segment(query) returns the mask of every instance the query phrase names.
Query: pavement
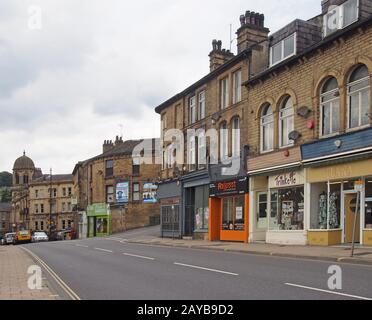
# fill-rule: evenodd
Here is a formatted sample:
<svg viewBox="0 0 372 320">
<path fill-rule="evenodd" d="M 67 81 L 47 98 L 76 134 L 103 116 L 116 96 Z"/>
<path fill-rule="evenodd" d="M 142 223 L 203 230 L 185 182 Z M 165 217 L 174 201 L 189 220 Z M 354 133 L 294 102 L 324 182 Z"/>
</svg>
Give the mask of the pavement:
<svg viewBox="0 0 372 320">
<path fill-rule="evenodd" d="M 30 276 L 27 272 L 29 267 L 37 264 L 21 247 L 11 246 L 0 246 L 0 300 L 55 300 L 59 297 L 53 292 L 47 279 L 45 278 L 42 279 L 42 288 L 39 290 L 31 290 L 28 286 L 28 281 Z"/>
<path fill-rule="evenodd" d="M 142 244 L 174 247 L 199 249 L 252 254 L 285 257 L 328 261 L 350 263 L 359 264 L 372 265 L 372 247 L 362 247 L 356 244 L 354 257 L 351 257 L 351 245 L 325 247 L 315 246 L 271 245 L 273 244 L 257 243 L 248 244 L 229 242 L 215 242 L 200 240 L 185 240 L 162 238 L 160 236 L 160 231 L 159 227 L 152 227 L 143 229 L 131 231 L 123 234 L 116 234 L 111 238 L 120 239 L 124 242 Z"/>
<path fill-rule="evenodd" d="M 83 300 L 228 300 L 372 300 L 372 265 L 346 263 L 342 260 L 330 262 L 327 254 L 332 248 L 315 248 L 321 250 L 322 256 L 319 260 L 319 251 L 314 251 L 305 258 L 298 257 L 299 252 L 303 255 L 304 248 L 257 245 L 243 245 L 227 243 L 211 243 L 198 241 L 159 239 L 157 228 L 148 228 L 111 236 L 113 237 L 25 245 L 24 248 L 31 251 L 62 279 L 65 285 L 74 296 Z M 328 285 L 335 267 L 340 270 L 339 279 L 342 288 L 336 290 Z M 336 252 L 344 252 L 340 257 L 348 256 L 344 248 L 336 248 Z"/>
</svg>

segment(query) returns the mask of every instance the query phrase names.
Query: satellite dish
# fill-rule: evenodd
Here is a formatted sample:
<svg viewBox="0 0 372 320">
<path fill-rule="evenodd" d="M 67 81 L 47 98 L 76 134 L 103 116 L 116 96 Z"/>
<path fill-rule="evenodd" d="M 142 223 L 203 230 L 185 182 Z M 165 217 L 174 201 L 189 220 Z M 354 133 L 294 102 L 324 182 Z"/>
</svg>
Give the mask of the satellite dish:
<svg viewBox="0 0 372 320">
<path fill-rule="evenodd" d="M 301 107 L 298 110 L 297 114 L 302 117 L 305 118 L 307 118 L 310 113 L 311 113 L 311 109 L 309 107 L 305 106 Z"/>
<path fill-rule="evenodd" d="M 288 136 L 290 140 L 296 141 L 297 140 L 301 137 L 301 134 L 297 131 L 292 131 Z"/>
</svg>

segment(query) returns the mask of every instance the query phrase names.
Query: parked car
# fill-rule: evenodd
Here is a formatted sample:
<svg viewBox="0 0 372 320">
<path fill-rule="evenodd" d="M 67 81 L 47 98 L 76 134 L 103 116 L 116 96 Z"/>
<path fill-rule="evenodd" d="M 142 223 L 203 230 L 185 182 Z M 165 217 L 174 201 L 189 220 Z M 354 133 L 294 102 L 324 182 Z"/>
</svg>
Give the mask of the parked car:
<svg viewBox="0 0 372 320">
<path fill-rule="evenodd" d="M 18 231 L 15 236 L 14 241 L 15 244 L 28 243 L 32 242 L 31 241 L 31 235 L 30 231 L 26 230 L 21 230 L 23 231 Z"/>
<path fill-rule="evenodd" d="M 49 241 L 49 238 L 45 232 L 34 232 L 34 234 L 32 236 L 31 241 L 34 242 L 45 242 Z"/>
<path fill-rule="evenodd" d="M 5 240 L 4 243 L 6 245 L 14 244 L 14 240 L 15 240 L 16 233 L 7 233 L 6 235 L 5 233 L 4 240 Z"/>
</svg>

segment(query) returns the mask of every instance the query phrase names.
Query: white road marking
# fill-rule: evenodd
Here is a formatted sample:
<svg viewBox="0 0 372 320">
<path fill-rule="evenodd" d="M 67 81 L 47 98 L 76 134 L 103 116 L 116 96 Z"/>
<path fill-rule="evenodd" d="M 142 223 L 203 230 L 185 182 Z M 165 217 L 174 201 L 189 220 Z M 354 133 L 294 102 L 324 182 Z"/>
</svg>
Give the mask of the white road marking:
<svg viewBox="0 0 372 320">
<path fill-rule="evenodd" d="M 207 268 L 198 266 L 191 265 L 180 263 L 175 262 L 174 264 L 180 266 L 192 268 L 197 269 L 208 271 L 219 273 L 235 276 L 239 276 L 239 274 L 234 273 L 220 270 Z"/>
<path fill-rule="evenodd" d="M 75 246 L 77 247 L 88 248 L 89 248 L 89 246 L 76 244 Z"/>
<path fill-rule="evenodd" d="M 112 252 L 114 251 L 105 249 L 99 248 L 93 248 L 96 250 L 109 253 L 114 253 Z"/>
<path fill-rule="evenodd" d="M 156 259 L 154 258 L 144 256 L 136 255 L 127 253 L 123 253 L 123 255 L 142 259 L 150 260 L 154 261 Z"/>
<path fill-rule="evenodd" d="M 339 292 L 326 290 L 315 288 L 299 285 L 288 283 L 286 283 L 284 284 L 288 286 L 295 287 L 309 290 L 316 291 L 326 293 L 336 295 L 347 297 L 361 300 L 365 300 L 372 301 L 372 298 L 368 298 L 359 296 L 342 293 Z"/>
</svg>

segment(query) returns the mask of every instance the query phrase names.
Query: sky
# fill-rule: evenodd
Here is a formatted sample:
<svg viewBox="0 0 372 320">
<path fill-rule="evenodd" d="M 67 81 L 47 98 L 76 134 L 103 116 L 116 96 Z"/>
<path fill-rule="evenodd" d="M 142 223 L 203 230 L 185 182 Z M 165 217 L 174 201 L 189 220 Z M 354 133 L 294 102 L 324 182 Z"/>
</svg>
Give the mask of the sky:
<svg viewBox="0 0 372 320">
<path fill-rule="evenodd" d="M 224 48 L 230 49 L 230 23 L 234 38 L 239 25 L 239 16 L 247 10 L 264 13 L 266 25 L 273 33 L 298 17 L 305 20 L 321 13 L 321 0 L 267 0 L 263 1 L 245 0 L 144 0 L 140 1 L 104 0 L 0 0 L 0 171 L 11 171 L 15 160 L 25 152 L 46 173 L 51 167 L 55 173 L 71 173 L 76 163 L 101 153 L 103 141 L 122 134 L 125 140 L 160 137 L 160 119 L 154 108 L 198 80 L 209 72 L 209 57 L 213 39 L 222 40 Z M 236 40 L 232 45 L 232 51 L 236 53 Z"/>
</svg>

